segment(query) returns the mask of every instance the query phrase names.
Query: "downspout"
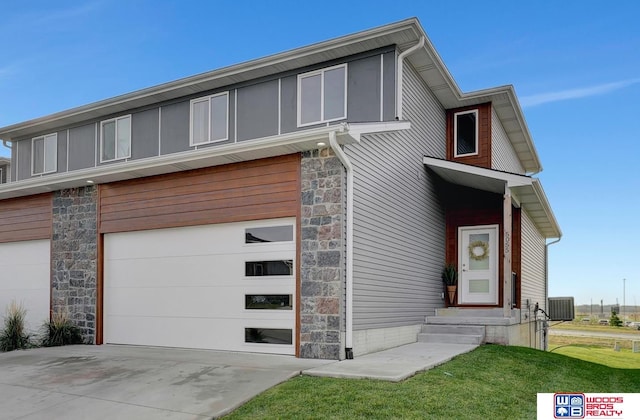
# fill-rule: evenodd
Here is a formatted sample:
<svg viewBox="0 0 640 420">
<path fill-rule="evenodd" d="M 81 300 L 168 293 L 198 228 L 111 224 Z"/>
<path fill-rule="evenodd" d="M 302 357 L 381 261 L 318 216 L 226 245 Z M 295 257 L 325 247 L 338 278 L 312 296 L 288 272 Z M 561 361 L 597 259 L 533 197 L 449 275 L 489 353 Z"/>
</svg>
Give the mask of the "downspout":
<svg viewBox="0 0 640 420">
<path fill-rule="evenodd" d="M 2 140 L 3 146 L 9 149 L 12 149 L 12 146 L 8 144 L 8 141 L 6 140 Z M 9 142 L 10 144 L 10 141 Z"/>
<path fill-rule="evenodd" d="M 558 239 L 549 243 L 545 244 L 545 309 L 549 310 L 548 309 L 548 250 L 549 246 L 560 242 L 561 238 Z M 543 322 L 543 337 L 544 337 L 542 345 L 542 350 L 547 351 L 548 329 L 548 322 Z"/>
<path fill-rule="evenodd" d="M 398 59 L 398 73 L 396 89 L 397 101 L 397 111 L 396 120 L 402 121 L 403 117 L 403 113 L 402 111 L 403 105 L 403 94 L 402 90 L 403 82 L 403 66 L 404 58 L 419 49 L 423 47 L 425 43 L 425 37 L 421 36 L 418 43 L 406 50 L 399 54 Z"/>
<path fill-rule="evenodd" d="M 350 161 L 336 140 L 336 132 L 332 130 L 329 134 L 329 141 L 332 149 L 345 168 L 347 180 L 346 191 L 347 198 L 346 203 L 346 282 L 345 315 L 346 319 L 345 336 L 345 357 L 348 359 L 353 359 L 353 167 Z"/>
</svg>

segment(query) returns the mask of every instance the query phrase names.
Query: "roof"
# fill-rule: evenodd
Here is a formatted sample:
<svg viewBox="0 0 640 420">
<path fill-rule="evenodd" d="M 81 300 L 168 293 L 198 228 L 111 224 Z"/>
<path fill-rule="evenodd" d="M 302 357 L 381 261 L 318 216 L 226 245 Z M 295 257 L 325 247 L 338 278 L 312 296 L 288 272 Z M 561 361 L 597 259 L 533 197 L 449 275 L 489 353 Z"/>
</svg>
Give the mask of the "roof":
<svg viewBox="0 0 640 420">
<path fill-rule="evenodd" d="M 538 172 L 542 169 L 521 109 L 512 86 L 506 86 L 466 93 L 461 92 L 416 17 L 402 21 L 246 62 L 222 68 L 129 93 L 31 120 L 0 128 L 0 138 L 8 141 L 41 133 L 145 106 L 263 77 L 269 76 L 391 45 L 397 45 L 402 52 L 414 45 L 424 36 L 425 45 L 407 58 L 445 108 L 454 108 L 488 102 L 492 102 L 497 115 L 506 131 L 521 162 L 527 172 Z"/>
<path fill-rule="evenodd" d="M 539 180 L 539 179 L 524 175 L 505 172 L 424 156 L 423 163 L 430 168 L 439 176 L 448 182 L 498 194 L 505 194 L 505 187 L 510 189 L 513 200 L 520 206 L 525 209 L 542 235 L 546 238 L 559 238 L 563 235 Z"/>
</svg>

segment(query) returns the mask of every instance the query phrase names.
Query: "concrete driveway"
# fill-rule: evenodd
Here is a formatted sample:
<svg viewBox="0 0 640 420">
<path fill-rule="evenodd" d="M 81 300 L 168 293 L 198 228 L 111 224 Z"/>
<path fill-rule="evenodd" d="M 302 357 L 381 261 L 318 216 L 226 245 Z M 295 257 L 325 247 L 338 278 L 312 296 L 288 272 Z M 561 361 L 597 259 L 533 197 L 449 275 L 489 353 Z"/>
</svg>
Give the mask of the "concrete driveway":
<svg viewBox="0 0 640 420">
<path fill-rule="evenodd" d="M 104 345 L 100 346 L 71 346 L 0 353 L 0 419 L 144 419 L 197 419 L 217 417 L 226 414 L 258 394 L 298 374 L 303 370 L 318 367 L 333 361 L 298 359 L 288 356 L 142 347 Z"/>
</svg>

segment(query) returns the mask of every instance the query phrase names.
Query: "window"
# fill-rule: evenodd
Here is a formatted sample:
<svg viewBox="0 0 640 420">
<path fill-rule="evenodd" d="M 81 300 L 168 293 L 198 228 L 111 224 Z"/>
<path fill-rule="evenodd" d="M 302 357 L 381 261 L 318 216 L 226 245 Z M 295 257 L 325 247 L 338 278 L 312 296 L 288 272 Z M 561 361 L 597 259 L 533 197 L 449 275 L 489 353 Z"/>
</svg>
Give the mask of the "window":
<svg viewBox="0 0 640 420">
<path fill-rule="evenodd" d="M 260 309 L 273 310 L 292 310 L 292 295 L 245 295 L 245 309 L 255 309 L 262 310 Z"/>
<path fill-rule="evenodd" d="M 228 122 L 229 92 L 222 93 L 202 98 L 191 100 L 190 145 L 195 146 L 196 145 L 228 140 Z"/>
<path fill-rule="evenodd" d="M 285 225 L 283 226 L 274 226 L 250 228 L 245 229 L 245 244 L 256 243 L 283 242 L 288 242 L 293 241 L 293 225 Z"/>
<path fill-rule="evenodd" d="M 293 341 L 292 338 L 292 329 L 257 328 L 245 328 L 245 343 L 284 344 L 291 345 Z"/>
<path fill-rule="evenodd" d="M 129 115 L 101 122 L 101 162 L 105 162 L 115 160 L 129 158 L 131 154 L 131 116 Z"/>
<path fill-rule="evenodd" d="M 478 110 L 458 112 L 454 114 L 454 143 L 455 157 L 474 155 L 478 154 Z"/>
<path fill-rule="evenodd" d="M 309 125 L 337 120 L 346 118 L 347 94 L 346 90 L 347 82 L 347 67 L 346 64 L 333 67 L 298 75 L 298 109 L 297 122 L 299 127 Z"/>
<path fill-rule="evenodd" d="M 289 276 L 293 275 L 293 260 L 275 260 L 273 261 L 251 261 L 245 262 L 245 275 L 254 277 L 257 276 Z"/>
<path fill-rule="evenodd" d="M 3 176 L 3 168 L 0 168 L 0 183 L 4 183 Z"/>
<path fill-rule="evenodd" d="M 32 139 L 32 175 L 43 174 L 54 172 L 57 170 L 57 133 L 37 137 Z"/>
</svg>

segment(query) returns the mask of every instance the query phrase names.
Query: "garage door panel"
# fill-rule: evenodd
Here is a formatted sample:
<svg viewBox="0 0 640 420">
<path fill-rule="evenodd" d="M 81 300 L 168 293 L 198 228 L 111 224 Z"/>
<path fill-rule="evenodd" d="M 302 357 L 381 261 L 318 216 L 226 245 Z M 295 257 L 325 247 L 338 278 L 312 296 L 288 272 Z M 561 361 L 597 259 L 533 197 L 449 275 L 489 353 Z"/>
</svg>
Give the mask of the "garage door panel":
<svg viewBox="0 0 640 420">
<path fill-rule="evenodd" d="M 291 255 L 279 253 L 268 255 L 262 258 L 251 258 L 242 255 L 185 257 L 179 258 L 112 260 L 108 260 L 105 269 L 105 276 L 112 280 L 108 287 L 126 288 L 131 286 L 140 287 L 178 287 L 219 286 L 258 285 L 267 282 L 276 282 L 276 284 L 291 282 L 291 276 L 245 276 L 245 263 L 253 261 L 278 261 L 287 260 Z M 291 260 L 294 265 L 295 260 Z"/>
<path fill-rule="evenodd" d="M 50 299 L 50 240 L 36 240 L 11 243 L 0 243 L 0 320 L 3 320 L 8 306 L 13 300 L 26 309 L 26 326 L 29 331 L 34 332 L 38 330 L 44 321 L 49 319 Z"/>
<path fill-rule="evenodd" d="M 104 238 L 104 313 L 105 317 L 104 334 L 106 343 L 150 345 L 293 354 L 294 344 L 245 343 L 245 328 L 264 329 L 265 340 L 279 341 L 279 335 L 292 339 L 295 323 L 295 277 L 294 273 L 296 248 L 294 230 L 295 218 L 278 219 L 136 232 L 106 234 Z M 290 229 L 284 236 L 291 239 L 281 241 L 257 228 L 289 225 Z M 257 303 L 269 309 L 245 309 L 245 295 L 257 295 L 261 300 Z M 275 242 L 246 243 L 247 229 L 256 235 L 251 240 L 274 240 Z M 283 295 L 288 297 L 264 304 L 264 295 Z M 287 299 L 291 309 L 278 309 L 276 306 Z"/>
<path fill-rule="evenodd" d="M 121 318 L 115 317 L 111 319 L 110 325 L 105 325 L 105 333 L 107 337 L 113 337 L 112 343 L 123 343 L 135 345 L 143 345 L 208 349 L 216 349 L 234 351 L 249 351 L 288 354 L 294 354 L 294 345 L 245 343 L 245 328 L 249 327 L 286 329 L 291 327 L 287 321 L 257 321 L 248 323 L 244 320 L 227 319 L 222 322 L 214 319 L 206 318 L 145 317 L 129 318 Z"/>
</svg>

